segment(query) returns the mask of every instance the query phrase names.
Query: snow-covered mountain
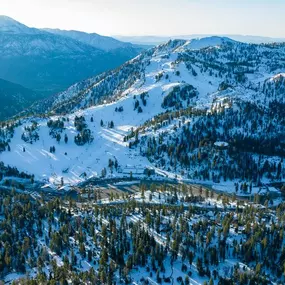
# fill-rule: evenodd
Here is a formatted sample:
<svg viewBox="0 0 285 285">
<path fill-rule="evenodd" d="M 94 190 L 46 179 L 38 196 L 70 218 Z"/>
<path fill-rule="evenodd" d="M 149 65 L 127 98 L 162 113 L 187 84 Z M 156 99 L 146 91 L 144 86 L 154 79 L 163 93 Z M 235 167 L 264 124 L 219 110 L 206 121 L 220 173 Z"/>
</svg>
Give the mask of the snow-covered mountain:
<svg viewBox="0 0 285 285">
<path fill-rule="evenodd" d="M 57 29 L 43 29 L 46 31 L 53 34 L 59 35 L 70 38 L 89 45 L 102 50 L 108 51 L 123 48 L 132 48 L 133 46 L 132 44 L 123 42 L 120 41 L 110 37 L 104 36 L 99 35 L 95 33 L 87 33 L 79 31 L 71 30 L 70 31 Z"/>
<path fill-rule="evenodd" d="M 32 33 L 28 34 L 24 33 L 0 33 L 0 41 L 1 47 L 0 52 L 0 56 L 4 58 L 14 58 L 17 56 L 36 56 L 40 57 L 51 56 L 72 56 L 74 57 L 82 55 L 86 56 L 86 53 L 90 53 L 90 55 L 103 55 L 102 51 L 89 46 L 80 42 L 75 41 L 71 39 L 59 36 L 54 35 L 46 32 L 40 33 Z"/>
<path fill-rule="evenodd" d="M 108 39 L 109 49 L 105 50 L 101 47 L 97 47 L 87 41 L 72 38 L 52 33 L 42 30 L 28 27 L 6 16 L 0 16 L 0 58 L 1 62 L 0 71 L 0 78 L 20 84 L 28 88 L 36 90 L 45 91 L 50 94 L 63 90 L 73 83 L 116 67 L 137 55 L 142 49 L 125 43 L 119 48 L 120 42 L 114 39 Z M 97 36 L 98 43 L 102 40 L 103 45 L 106 41 L 105 37 Z M 114 49 L 110 48 L 114 43 Z"/>
<path fill-rule="evenodd" d="M 7 16 L 1 15 L 0 16 L 0 33 L 19 34 L 38 34 L 39 32 L 39 30 L 31 28 L 30 28 L 19 22 Z"/>
<path fill-rule="evenodd" d="M 149 174 L 148 169 L 153 168 L 158 175 L 208 181 L 233 180 L 238 179 L 258 183 L 263 180 L 281 180 L 285 178 L 284 166 L 285 132 L 284 60 L 285 56 L 285 44 L 251 45 L 233 41 L 227 38 L 211 37 L 193 41 L 174 40 L 146 51 L 118 68 L 73 85 L 69 89 L 35 105 L 29 111 L 30 117 L 10 123 L 9 127 L 2 128 L 2 151 L 0 158 L 5 163 L 32 174 L 38 179 L 45 179 L 55 183 L 61 182 L 74 184 L 91 177 L 142 175 Z"/>
</svg>

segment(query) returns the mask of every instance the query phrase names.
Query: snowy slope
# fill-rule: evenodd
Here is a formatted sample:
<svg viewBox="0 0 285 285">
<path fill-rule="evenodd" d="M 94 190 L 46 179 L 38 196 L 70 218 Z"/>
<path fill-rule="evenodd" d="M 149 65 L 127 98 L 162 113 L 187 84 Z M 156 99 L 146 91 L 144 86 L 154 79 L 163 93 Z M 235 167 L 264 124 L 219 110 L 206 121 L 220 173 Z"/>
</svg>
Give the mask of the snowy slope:
<svg viewBox="0 0 285 285">
<path fill-rule="evenodd" d="M 91 145 L 80 146 L 75 145 L 73 140 L 76 133 L 73 123 L 74 115 L 69 116 L 70 122 L 65 125 L 66 129 L 63 134 L 67 134 L 69 141 L 66 145 L 62 140 L 59 144 L 49 136 L 49 130 L 47 126 L 47 120 L 39 120 L 39 132 L 40 140 L 32 144 L 26 143 L 22 141 L 21 137 L 25 124 L 15 130 L 15 135 L 11 143 L 11 153 L 6 152 L 1 154 L 1 159 L 4 163 L 14 165 L 18 168 L 21 168 L 30 173 L 34 173 L 38 179 L 48 179 L 59 182 L 61 177 L 64 177 L 64 181 L 70 183 L 76 183 L 82 180 L 80 177 L 85 171 L 88 177 L 93 176 L 100 176 L 103 168 L 107 166 L 109 158 L 113 159 L 116 158 L 122 167 L 133 166 L 142 167 L 149 164 L 146 159 L 141 158 L 137 153 L 130 152 L 128 148 L 128 143 L 123 143 L 123 137 L 129 131 L 131 127 L 143 122 L 144 120 L 138 116 L 135 112 L 130 116 L 126 118 L 123 114 L 115 113 L 114 109 L 121 103 L 125 108 L 132 107 L 132 98 L 107 106 L 94 107 L 85 111 L 84 115 L 94 137 L 94 141 Z M 106 127 L 100 127 L 100 120 L 112 119 L 117 122 L 115 129 L 109 129 Z M 49 152 L 49 148 L 54 145 L 56 149 L 55 155 Z M 92 115 L 94 118 L 94 123 L 89 123 Z M 64 175 L 63 170 L 69 170 Z M 81 115 L 81 112 L 74 114 Z M 25 147 L 25 152 L 22 151 Z"/>
<path fill-rule="evenodd" d="M 184 48 L 184 50 L 191 49 L 200 49 L 204 48 L 211 47 L 219 46 L 226 43 L 234 43 L 235 41 L 229 38 L 225 37 L 211 36 L 213 37 L 198 38 L 187 41 L 186 42 L 181 48 L 182 52 Z"/>
<path fill-rule="evenodd" d="M 39 132 L 40 140 L 32 144 L 26 143 L 20 138 L 26 125 L 30 125 L 30 120 L 15 130 L 15 135 L 10 144 L 11 148 L 11 152 L 5 152 L 1 154 L 1 160 L 8 165 L 12 160 L 14 165 L 18 168 L 24 167 L 27 172 L 35 174 L 38 179 L 48 179 L 60 181 L 60 177 L 64 177 L 64 181 L 70 183 L 76 183 L 82 180 L 81 176 L 85 171 L 88 176 L 100 176 L 103 168 L 107 166 L 109 158 L 113 159 L 116 158 L 123 170 L 129 168 L 136 168 L 140 169 L 149 165 L 148 159 L 140 157 L 138 152 L 130 151 L 127 142 L 123 142 L 124 136 L 128 134 L 132 127 L 135 128 L 162 111 L 161 105 L 162 99 L 161 93 L 167 91 L 172 85 L 165 86 L 161 84 L 153 85 L 155 81 L 154 76 L 148 76 L 149 86 L 128 90 L 129 94 L 121 99 L 112 104 L 108 104 L 90 108 L 65 117 L 69 117 L 69 123 L 65 124 L 65 130 L 62 136 L 66 133 L 70 141 L 66 144 L 63 142 L 58 143 L 49 136 L 49 130 L 47 126 L 47 120 L 39 120 Z M 74 126 L 74 116 L 84 115 L 89 129 L 91 130 L 94 137 L 92 144 L 80 147 L 74 144 L 73 140 L 76 133 Z M 140 114 L 133 110 L 134 106 L 134 101 L 133 96 L 138 95 L 145 91 L 149 91 L 148 110 Z M 115 125 L 114 129 L 99 126 L 102 119 L 105 124 L 109 121 L 113 120 Z M 115 108 L 122 106 L 128 112 L 115 112 Z M 56 148 L 56 154 L 49 154 L 49 148 L 54 145 Z M 94 118 L 94 122 L 90 123 L 92 117 Z M 62 172 L 68 168 L 68 173 Z M 25 147 L 25 153 L 22 151 Z"/>
<path fill-rule="evenodd" d="M 107 168 L 107 175 L 128 176 L 130 172 L 141 175 L 146 167 L 155 167 L 155 163 L 151 163 L 140 151 L 139 147 L 135 148 L 129 148 L 129 142 L 123 138 L 131 134 L 131 129 L 135 130 L 158 115 L 168 111 L 182 110 L 188 107 L 214 112 L 233 106 L 244 106 L 238 102 L 253 104 L 257 108 L 271 108 L 270 102 L 276 101 L 276 96 L 271 97 L 264 91 L 266 82 L 276 82 L 276 74 L 285 71 L 281 64 L 276 64 L 279 57 L 285 53 L 284 45 L 268 46 L 259 46 L 237 43 L 224 38 L 209 38 L 191 42 L 179 40 L 169 42 L 147 51 L 119 68 L 82 82 L 71 87 L 65 92 L 59 94 L 47 102 L 43 102 L 46 111 L 55 115 L 42 119 L 35 117 L 22 120 L 22 125 L 16 127 L 14 136 L 9 143 L 11 151 L 2 152 L 0 158 L 6 164 L 16 167 L 20 170 L 35 174 L 37 179 L 43 179 L 59 183 L 62 176 L 65 183 L 76 183 L 92 176 L 100 177 L 103 168 Z M 75 116 L 84 116 L 87 126 L 95 140 L 82 146 L 75 145 L 74 138 L 79 133 L 74 126 Z M 46 126 L 49 119 L 55 120 L 59 118 L 65 118 L 64 126 L 59 143 L 49 135 L 50 129 Z M 31 144 L 24 141 L 21 137 L 26 127 L 31 125 L 33 120 L 37 122 L 39 139 Z M 169 171 L 165 168 L 157 169 L 158 173 L 172 177 L 176 174 L 180 175 L 180 169 Z M 108 159 L 117 160 L 119 166 L 119 170 L 108 168 Z M 52 146 L 56 148 L 55 153 L 49 153 Z M 67 134 L 68 142 L 64 143 L 63 137 Z M 39 105 L 30 111 L 39 111 Z M 169 125 L 175 130 L 179 122 L 175 125 Z M 114 128 L 108 126 L 112 120 Z M 155 134 L 155 129 L 151 129 L 150 133 Z M 284 102 L 284 95 L 279 101 Z M 282 90 L 278 84 L 277 90 Z M 166 131 L 171 133 L 171 128 Z"/>
<path fill-rule="evenodd" d="M 14 137 L 10 144 L 11 148 L 11 152 L 5 152 L 1 154 L 1 160 L 8 165 L 12 161 L 17 163 L 16 168 L 22 168 L 25 164 L 25 170 L 30 173 L 34 173 L 39 180 L 45 178 L 59 181 L 60 177 L 64 177 L 64 181 L 71 183 L 75 183 L 83 179 L 79 178 L 85 171 L 88 176 L 100 176 L 103 168 L 107 166 L 108 159 L 116 158 L 123 170 L 131 167 L 143 168 L 149 164 L 146 158 L 140 157 L 138 153 L 129 150 L 128 143 L 123 143 L 123 137 L 129 133 L 132 127 L 135 128 L 154 116 L 163 111 L 161 105 L 163 94 L 173 87 L 172 83 L 166 84 L 165 80 L 157 83 L 155 78 L 156 74 L 153 70 L 157 67 L 159 57 L 154 57 L 146 71 L 146 83 L 141 88 L 142 82 L 138 81 L 130 88 L 124 92 L 128 96 L 122 96 L 122 98 L 114 103 L 90 108 L 83 111 L 79 111 L 69 116 L 69 121 L 64 132 L 69 138 L 68 144 L 61 143 L 57 145 L 56 141 L 49 136 L 49 130 L 47 126 L 47 120 L 39 120 L 39 132 L 40 140 L 32 144 L 26 143 L 20 138 L 25 127 L 30 124 L 31 120 L 16 129 Z M 85 117 L 94 137 L 94 142 L 90 145 L 80 147 L 75 145 L 73 141 L 76 131 L 74 128 L 74 115 L 80 116 L 82 113 Z M 134 101 L 133 96 L 144 92 L 149 92 L 146 111 L 140 114 L 134 111 Z M 110 129 L 100 126 L 101 119 L 105 122 L 113 120 L 115 124 L 115 129 Z M 49 154 L 49 148 L 55 144 L 56 149 L 56 154 Z M 121 112 L 115 112 L 115 107 L 122 107 L 127 111 Z M 166 70 L 173 73 L 172 69 L 166 61 Z M 62 172 L 67 169 L 69 169 L 67 174 Z M 90 122 L 92 116 L 95 122 Z M 71 99 L 67 92 L 68 101 Z M 22 148 L 26 149 L 25 154 Z M 75 91 L 74 87 L 70 89 Z"/>
</svg>

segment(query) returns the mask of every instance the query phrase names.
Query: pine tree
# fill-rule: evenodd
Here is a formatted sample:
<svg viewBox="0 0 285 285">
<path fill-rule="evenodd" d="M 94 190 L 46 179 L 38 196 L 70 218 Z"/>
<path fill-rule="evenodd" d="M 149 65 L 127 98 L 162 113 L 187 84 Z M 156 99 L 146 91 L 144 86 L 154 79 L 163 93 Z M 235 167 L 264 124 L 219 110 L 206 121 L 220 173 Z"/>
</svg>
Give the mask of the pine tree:
<svg viewBox="0 0 285 285">
<path fill-rule="evenodd" d="M 59 143 L 61 139 L 61 135 L 59 133 L 56 135 L 56 139 L 58 143 Z"/>
</svg>

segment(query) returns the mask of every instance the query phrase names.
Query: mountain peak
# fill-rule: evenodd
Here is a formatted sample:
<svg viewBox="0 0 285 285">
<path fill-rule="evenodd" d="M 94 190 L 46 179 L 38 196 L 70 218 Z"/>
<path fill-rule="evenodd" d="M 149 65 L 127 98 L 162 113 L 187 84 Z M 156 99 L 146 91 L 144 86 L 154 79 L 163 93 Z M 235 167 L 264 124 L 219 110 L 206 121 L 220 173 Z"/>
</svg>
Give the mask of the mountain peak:
<svg viewBox="0 0 285 285">
<path fill-rule="evenodd" d="M 237 42 L 227 37 L 213 36 L 209 36 L 211 37 L 205 37 L 193 39 L 187 42 L 186 44 L 188 49 L 198 49 L 210 47 L 215 46 L 219 46 L 226 43 L 235 43 Z"/>
<path fill-rule="evenodd" d="M 10 17 L 4 15 L 0 15 L 0 32 L 10 34 L 33 34 L 38 33 L 38 30 L 33 28 L 30 28 L 19 22 Z"/>
<path fill-rule="evenodd" d="M 0 23 L 5 22 L 17 22 L 17 21 L 10 17 L 5 15 L 0 15 Z"/>
<path fill-rule="evenodd" d="M 158 50 L 160 51 L 164 49 L 173 49 L 177 51 L 177 52 L 181 52 L 187 50 L 197 50 L 210 47 L 215 47 L 230 43 L 240 43 L 238 42 L 226 37 L 215 36 L 211 36 L 209 37 L 205 37 L 197 38 L 189 40 L 181 39 L 172 39 L 165 43 L 158 46 Z"/>
</svg>

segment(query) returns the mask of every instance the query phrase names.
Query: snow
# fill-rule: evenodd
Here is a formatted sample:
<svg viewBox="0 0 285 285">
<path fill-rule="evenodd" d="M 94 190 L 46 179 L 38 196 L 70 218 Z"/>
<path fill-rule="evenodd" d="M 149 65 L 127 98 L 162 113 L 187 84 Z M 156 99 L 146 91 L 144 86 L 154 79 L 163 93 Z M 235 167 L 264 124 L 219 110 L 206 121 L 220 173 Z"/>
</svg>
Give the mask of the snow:
<svg viewBox="0 0 285 285">
<path fill-rule="evenodd" d="M 170 84 L 166 84 L 166 79 L 156 82 L 154 69 L 159 64 L 158 59 L 155 57 L 147 68 L 146 73 L 146 83 L 140 87 L 136 88 L 132 87 L 124 92 L 125 96 L 113 103 L 97 106 L 65 116 L 69 118 L 69 122 L 65 124 L 65 131 L 61 135 L 67 134 L 69 140 L 67 144 L 61 141 L 59 144 L 49 136 L 49 130 L 46 119 L 36 119 L 39 125 L 39 132 L 40 140 L 32 144 L 25 143 L 21 138 L 24 127 L 30 125 L 30 120 L 16 129 L 14 137 L 10 144 L 11 148 L 11 152 L 5 152 L 1 154 L 1 160 L 6 164 L 15 166 L 20 170 L 34 174 L 37 179 L 44 180 L 54 183 L 59 183 L 62 176 L 65 183 L 74 184 L 84 180 L 81 176 L 85 171 L 87 178 L 94 177 L 100 177 L 102 168 L 107 167 L 109 159 L 117 159 L 122 169 L 127 168 L 130 166 L 136 169 L 143 169 L 151 165 L 145 157 L 140 156 L 138 150 L 130 150 L 127 143 L 123 141 L 124 136 L 128 134 L 132 128 L 136 129 L 140 125 L 154 116 L 164 111 L 161 105 L 163 98 L 172 88 L 177 82 Z M 74 117 L 82 115 L 85 117 L 88 127 L 92 132 L 94 140 L 90 145 L 78 146 L 74 144 L 74 137 L 77 133 L 74 127 Z M 146 107 L 142 106 L 143 112 L 138 114 L 136 110 L 134 112 L 134 101 L 133 97 L 144 92 L 148 92 L 149 96 Z M 101 118 L 105 124 L 113 119 L 115 125 L 114 129 L 110 129 L 105 126 L 100 128 L 100 124 Z M 48 151 L 53 144 L 56 148 L 56 152 L 52 154 Z M 115 108 L 123 106 L 124 112 L 115 112 Z M 168 67 L 167 71 L 173 72 L 172 68 Z M 52 117 L 51 120 L 55 120 L 59 117 Z M 92 116 L 95 122 L 90 122 Z M 67 173 L 62 173 L 67 169 Z"/>
<path fill-rule="evenodd" d="M 281 73 L 279 74 L 275 75 L 269 79 L 271 80 L 269 81 L 273 81 L 278 80 L 282 78 L 285 78 L 285 73 Z"/>
<path fill-rule="evenodd" d="M 199 202 L 188 203 L 184 201 L 185 195 L 182 190 L 176 193 L 178 198 L 175 203 L 171 203 L 172 207 L 179 207 L 184 206 L 185 212 L 179 217 L 188 223 L 190 234 L 194 236 L 193 226 L 201 222 L 210 222 L 209 229 L 216 231 L 212 243 L 214 246 L 218 241 L 217 234 L 222 227 L 219 224 L 221 218 L 230 214 L 237 222 L 239 215 L 235 210 L 239 201 L 234 201 L 230 202 L 225 206 L 221 200 L 216 198 L 207 198 L 203 199 Z M 99 265 L 99 259 L 101 248 L 94 244 L 93 237 L 88 230 L 83 230 L 87 240 L 84 244 L 86 251 L 90 249 L 96 255 L 91 259 L 97 263 L 88 262 L 86 258 L 81 255 L 78 250 L 79 240 L 75 235 L 69 237 L 70 245 L 69 253 L 64 250 L 60 256 L 52 251 L 46 243 L 46 237 L 49 231 L 49 223 L 47 219 L 43 219 L 43 230 L 45 235 L 37 238 L 36 241 L 40 249 L 45 248 L 50 258 L 56 261 L 58 267 L 64 266 L 63 257 L 66 256 L 70 258 L 70 249 L 72 248 L 77 258 L 78 262 L 72 269 L 82 272 L 90 270 L 93 267 L 96 273 Z M 169 252 L 163 263 L 165 268 L 165 272 L 160 272 L 160 277 L 170 277 L 174 284 L 178 283 L 177 278 L 182 276 L 183 280 L 187 276 L 187 272 L 191 271 L 190 284 L 201 285 L 210 279 L 206 276 L 202 277 L 198 274 L 195 258 L 191 266 L 187 260 L 182 260 L 180 252 L 177 259 L 171 265 L 171 252 Z M 243 243 L 246 241 L 246 236 L 243 232 L 245 227 L 239 226 L 237 232 L 235 229 L 235 224 L 231 223 L 229 231 L 229 234 L 226 240 L 229 252 L 227 258 L 223 262 L 221 259 L 218 265 L 209 265 L 210 270 L 217 270 L 220 276 L 229 276 L 235 265 L 239 265 L 242 270 L 251 271 L 252 263 L 245 264 L 231 254 L 234 242 Z M 157 244 L 165 247 L 167 243 L 167 232 L 163 230 L 164 226 L 177 221 L 177 216 L 160 212 L 160 232 L 155 228 L 146 224 L 145 219 L 145 215 L 138 206 L 126 216 L 127 223 L 138 224 L 154 238 Z M 143 198 L 141 193 L 135 193 L 130 197 L 139 203 L 144 202 L 151 204 L 168 205 L 168 199 L 174 196 L 173 190 L 164 191 L 153 189 L 153 191 L 146 190 Z M 133 283 L 131 284 L 141 284 L 141 279 L 144 278 L 148 280 L 150 284 L 156 284 L 157 280 L 154 271 L 151 277 L 148 268 L 137 265 L 130 270 L 129 275 Z M 70 211 L 72 219 L 70 225 L 75 221 L 83 220 L 88 217 L 95 225 L 95 220 L 99 219 L 98 215 L 95 215 L 93 206 L 84 210 L 85 207 L 81 207 L 79 202 L 76 207 Z M 114 201 L 109 199 L 94 202 L 94 206 L 102 203 L 106 205 L 123 204 L 128 202 L 122 198 Z M 13 273 L 5 277 L 6 284 L 25 276 L 17 273 Z M 196 213 L 187 218 L 185 213 L 191 204 L 197 209 Z M 55 213 L 54 218 L 56 222 L 51 224 L 53 232 L 59 229 L 58 223 L 60 215 Z M 38 271 L 36 267 L 28 270 L 26 276 L 35 277 Z M 109 220 L 102 216 L 99 217 L 103 224 L 109 226 Z M 43 270 L 48 276 L 50 271 L 50 265 L 45 264 Z M 198 243 L 198 247 L 194 249 L 196 258 L 201 256 Z M 96 226 L 95 233 L 100 237 L 100 226 Z M 131 228 L 127 227 L 126 233 L 129 241 Z M 114 221 L 119 225 L 120 215 L 114 217 Z M 63 205 L 61 210 L 66 211 L 70 210 L 69 207 Z M 114 281 L 119 280 L 119 275 L 116 270 Z M 187 269 L 184 273 L 182 269 L 182 264 L 187 265 Z M 276 216 L 272 215 L 274 219 L 270 222 L 279 222 Z M 244 205 L 239 205 L 239 207 L 246 207 L 250 204 L 246 202 Z M 256 217 L 257 224 L 261 223 L 259 217 Z M 216 279 L 213 284 L 218 284 Z M 131 181 L 136 184 L 139 181 Z M 115 185 L 124 185 L 116 183 Z M 269 229 L 271 224 L 268 224 Z"/>
<path fill-rule="evenodd" d="M 264 195 L 271 193 L 280 194 L 280 193 L 281 192 L 274 187 L 270 186 L 268 187 L 265 183 L 265 186 L 257 186 L 253 185 L 252 187 L 252 191 L 250 194 L 250 185 L 248 185 L 248 188 L 247 193 L 240 189 L 240 187 L 242 183 L 237 181 L 225 181 L 227 182 L 214 183 L 210 182 L 211 185 L 214 190 L 218 192 L 225 193 L 236 194 L 237 196 L 244 197 L 254 196 L 255 194 Z M 238 183 L 239 187 L 238 188 L 238 192 L 236 192 L 236 188 L 235 183 Z"/>
<path fill-rule="evenodd" d="M 205 37 L 193 39 L 186 42 L 185 45 L 182 46 L 183 49 L 200 49 L 210 47 L 221 46 L 219 45 L 223 44 L 227 42 L 230 43 L 234 43 L 235 41 L 231 39 L 226 37 L 212 36 L 210 37 Z"/>
<path fill-rule="evenodd" d="M 211 46 L 218 46 L 227 39 L 210 38 L 203 40 L 194 40 L 190 42 L 180 41 L 171 46 L 163 45 L 156 50 L 150 58 L 146 58 L 147 65 L 142 76 L 129 87 L 124 89 L 120 95 L 112 102 L 86 108 L 86 103 L 91 98 L 92 88 L 88 89 L 84 94 L 83 98 L 71 113 L 65 115 L 64 129 L 59 143 L 49 135 L 50 130 L 47 126 L 48 120 L 62 119 L 61 115 L 48 118 L 29 118 L 22 121 L 22 125 L 18 126 L 10 143 L 11 152 L 6 151 L 0 154 L 0 158 L 5 164 L 17 167 L 19 170 L 34 174 L 36 179 L 45 181 L 43 188 L 57 188 L 63 191 L 68 191 L 73 185 L 93 177 L 100 177 L 103 168 L 107 168 L 107 178 L 129 177 L 131 171 L 136 180 L 128 182 L 118 182 L 107 187 L 124 186 L 139 184 L 146 168 L 154 169 L 164 182 L 170 179 L 176 179 L 180 182 L 196 182 L 185 178 L 179 174 L 155 167 L 145 157 L 140 154 L 139 148 L 129 148 L 129 142 L 124 142 L 124 137 L 155 116 L 167 111 L 161 107 L 164 98 L 177 86 L 183 86 L 187 83 L 193 85 L 197 90 L 199 94 L 193 103 L 195 107 L 218 110 L 218 106 L 229 107 L 224 101 L 228 98 L 238 98 L 244 100 L 256 100 L 255 96 L 261 100 L 264 96 L 260 93 L 242 86 L 236 86 L 222 91 L 217 89 L 224 78 L 216 78 L 213 82 L 213 77 L 206 73 L 201 73 L 197 65 L 192 65 L 198 76 L 193 76 L 184 63 L 178 61 L 179 53 L 188 49 L 203 48 Z M 245 192 L 239 187 L 245 182 L 236 180 L 217 183 L 210 181 L 204 181 L 205 185 L 217 192 L 249 198 L 254 195 L 280 194 L 277 188 L 267 185 L 266 180 L 262 188 L 252 184 L 252 190 Z M 226 208 L 235 210 L 236 202 L 229 202 L 226 206 L 221 199 L 209 198 L 196 203 L 182 201 L 182 195 L 178 193 L 178 202 L 174 205 L 188 207 L 192 205 L 207 211 L 203 216 L 196 215 L 189 221 L 190 225 L 204 219 L 215 220 L 214 212 L 217 208 L 222 214 L 226 214 Z M 73 141 L 78 132 L 74 126 L 75 116 L 84 116 L 86 123 L 92 134 L 94 141 L 83 146 L 77 146 Z M 139 203 L 145 202 L 156 205 L 168 204 L 171 197 L 171 193 L 146 190 L 143 198 L 141 193 L 134 194 L 132 198 Z M 34 120 L 38 123 L 39 140 L 31 144 L 23 141 L 21 137 L 26 127 L 31 125 Z M 133 222 L 139 222 L 153 235 L 157 243 L 165 245 L 165 235 L 158 233 L 153 229 L 146 228 L 143 217 L 141 213 L 136 213 L 126 217 Z M 169 257 L 165 261 L 166 276 L 172 276 L 175 284 L 177 276 L 187 276 L 181 270 L 181 264 L 180 260 L 171 266 Z M 55 104 L 74 99 L 81 90 L 80 84 L 76 84 L 58 96 Z M 158 136 L 162 131 L 172 136 L 176 131 L 173 127 L 181 121 L 175 118 L 173 124 L 165 125 L 155 132 L 151 126 L 143 134 Z M 239 261 L 234 259 L 228 259 L 223 263 L 219 264 L 219 273 L 226 276 L 229 271 Z M 277 75 L 266 73 L 247 76 L 255 85 Z M 142 267 L 131 272 L 134 284 L 140 284 L 141 277 L 150 275 Z M 203 284 L 206 279 L 198 276 L 197 269 L 193 263 L 192 269 L 191 284 Z M 242 233 L 235 233 L 232 227 L 227 241 L 230 245 L 234 239 L 242 240 Z M 85 271 L 95 266 L 78 256 L 80 263 L 80 270 Z M 113 200 L 103 199 L 97 204 L 122 204 L 126 202 L 122 199 Z M 62 258 L 47 248 L 49 254 L 56 262 L 58 266 L 63 266 Z M 109 159 L 118 161 L 120 172 L 108 168 Z M 5 277 L 5 282 L 22 277 L 17 272 Z M 140 96 L 144 92 L 148 93 L 146 107 L 142 104 Z M 139 113 L 133 108 L 136 100 L 140 102 L 143 112 Z M 227 141 L 216 141 L 215 146 L 228 146 Z M 101 84 L 94 78 L 88 81 L 88 85 Z M 283 199 L 274 199 L 274 205 L 278 205 Z M 107 126 L 110 121 L 114 121 L 114 129 Z M 147 277 L 151 285 L 156 283 L 153 278 Z M 116 112 L 115 108 L 123 107 L 124 112 Z M 50 153 L 50 146 L 55 146 L 55 153 Z M 271 157 L 271 161 L 279 162 L 280 158 Z M 68 142 L 64 143 L 64 135 L 68 135 Z M 80 212 L 73 217 L 85 217 Z M 46 244 L 44 239 L 37 241 L 42 245 Z M 196 118 L 187 118 L 186 124 Z M 36 199 L 38 194 L 33 191 L 32 196 Z M 75 239 L 70 237 L 71 244 L 76 243 Z M 158 74 L 162 74 L 161 79 L 156 79 Z M 174 217 L 165 217 L 169 222 Z M 44 222 L 46 232 L 48 231 L 46 222 Z M 243 228 L 239 226 L 238 231 L 242 232 Z M 60 185 L 63 177 L 64 185 Z M 101 119 L 105 125 L 100 125 Z M 239 186 L 237 192 L 236 182 Z M 265 161 L 261 160 L 261 166 Z"/>
<path fill-rule="evenodd" d="M 30 28 L 22 24 L 7 16 L 0 15 L 0 32 L 14 34 L 35 34 L 40 32 L 36 29 Z"/>
<path fill-rule="evenodd" d="M 7 275 L 6 275 L 4 280 L 5 282 L 5 284 L 10 284 L 14 281 L 19 279 L 25 277 L 25 274 L 19 273 L 12 273 Z"/>
<path fill-rule="evenodd" d="M 113 172 L 108 169 L 108 177 L 129 176 L 131 171 L 140 177 L 146 167 L 152 167 L 156 173 L 165 177 L 176 178 L 178 173 L 172 173 L 155 167 L 145 157 L 140 154 L 139 149 L 129 149 L 129 142 L 124 142 L 124 137 L 155 116 L 166 111 L 162 106 L 163 99 L 177 86 L 192 85 L 197 90 L 198 94 L 191 103 L 195 108 L 217 109 L 217 106 L 229 107 L 224 101 L 228 98 L 236 98 L 248 101 L 261 100 L 265 95 L 240 85 L 220 91 L 219 86 L 224 79 L 223 77 L 213 77 L 207 72 L 202 73 L 199 66 L 193 63 L 192 67 L 198 75 L 195 76 L 189 71 L 184 62 L 178 60 L 180 53 L 193 49 L 198 49 L 211 46 L 215 47 L 227 42 L 235 42 L 229 39 L 217 37 L 210 37 L 189 41 L 177 40 L 160 46 L 134 59 L 126 64 L 131 64 L 138 61 L 144 69 L 141 76 L 136 78 L 130 87 L 120 90 L 121 86 L 116 86 L 119 90 L 108 89 L 110 97 L 114 96 L 114 102 L 102 104 L 89 108 L 93 90 L 105 80 L 104 75 L 89 79 L 85 83 L 88 88 L 83 90 L 80 83 L 73 85 L 66 91 L 58 95 L 57 99 L 53 102 L 53 106 L 70 101 L 76 101 L 82 90 L 84 95 L 70 113 L 63 117 L 70 120 L 65 123 L 65 128 L 61 135 L 61 142 L 57 143 L 49 134 L 50 129 L 46 126 L 48 119 L 36 118 L 27 119 L 23 124 L 15 129 L 15 134 L 10 143 L 11 152 L 4 152 L 0 154 L 0 158 L 5 164 L 17 167 L 20 171 L 24 171 L 31 174 L 35 174 L 36 179 L 43 180 L 49 184 L 59 184 L 63 176 L 64 184 L 73 185 L 92 177 L 100 177 L 103 167 L 107 168 L 109 159 L 118 161 L 121 173 Z M 77 146 L 74 142 L 74 138 L 77 134 L 74 124 L 74 117 L 83 115 L 94 139 L 92 143 L 81 146 Z M 38 131 L 40 139 L 32 144 L 26 143 L 20 138 L 25 127 L 30 125 L 32 120 L 36 120 L 39 125 Z M 266 78 L 271 78 L 274 74 L 264 73 L 254 76 L 249 75 L 255 84 Z M 148 92 L 146 107 L 142 104 L 140 96 L 144 92 Z M 140 103 L 143 112 L 139 113 L 133 108 L 137 99 Z M 162 131 L 174 132 L 173 126 L 162 128 Z M 62 141 L 65 133 L 69 139 L 67 145 Z M 215 145 L 219 146 L 223 145 L 228 146 L 227 142 L 216 142 Z M 49 150 L 51 146 L 55 146 L 56 152 L 51 154 Z M 114 128 L 107 127 L 109 121 L 114 121 Z M 115 108 L 123 107 L 124 112 L 115 112 Z M 108 81 L 106 84 L 110 89 L 112 84 Z M 158 74 L 162 74 L 162 78 L 156 79 Z M 60 117 L 54 116 L 50 119 L 55 120 Z M 102 119 L 105 126 L 99 126 Z M 221 61 L 226 61 L 226 57 L 221 57 Z M 107 76 L 116 75 L 116 71 Z"/>
<path fill-rule="evenodd" d="M 161 110 L 159 102 L 156 98 L 159 88 L 153 90 L 148 102 L 151 107 L 145 112 L 139 115 L 136 111 L 132 111 L 127 114 L 115 112 L 115 108 L 122 105 L 125 110 L 133 110 L 133 100 L 132 95 L 125 97 L 113 104 L 103 105 L 87 109 L 83 111 L 79 111 L 69 116 L 70 121 L 66 124 L 64 133 L 68 135 L 69 139 L 68 143 L 60 142 L 59 144 L 49 136 L 49 129 L 46 125 L 48 120 L 43 119 L 39 120 L 39 132 L 40 140 L 32 144 L 26 143 L 21 139 L 21 135 L 25 128 L 29 123 L 24 124 L 16 129 L 14 138 L 11 143 L 11 153 L 6 152 L 1 154 L 1 160 L 6 164 L 11 164 L 24 171 L 35 174 L 36 178 L 41 180 L 46 179 L 52 182 L 59 182 L 59 178 L 63 177 L 65 183 L 75 184 L 83 180 L 80 176 L 85 172 L 89 178 L 93 176 L 97 177 L 101 175 L 101 170 L 105 167 L 107 167 L 108 159 L 117 159 L 122 168 L 130 166 L 143 168 L 150 165 L 146 158 L 141 157 L 137 151 L 130 151 L 127 143 L 123 141 L 124 136 L 128 134 L 131 128 L 135 128 L 145 121 L 153 116 Z M 74 127 L 74 117 L 84 115 L 89 128 L 94 136 L 94 141 L 91 145 L 79 146 L 74 144 L 74 137 L 77 133 Z M 100 121 L 101 119 L 106 123 L 113 120 L 115 124 L 115 128 L 100 127 Z M 56 153 L 52 154 L 48 151 L 53 144 L 56 148 Z M 95 122 L 90 122 L 92 116 Z M 53 121 L 58 117 L 52 117 Z M 66 174 L 62 172 L 68 170 Z M 25 152 L 22 151 L 25 147 Z"/>
<path fill-rule="evenodd" d="M 222 142 L 218 141 L 214 143 L 215 146 L 222 147 L 227 147 L 228 145 L 228 143 L 226 142 Z"/>
<path fill-rule="evenodd" d="M 138 184 L 141 182 L 139 181 L 122 181 L 124 182 L 120 182 L 114 183 L 114 185 L 118 186 L 133 185 Z"/>
</svg>

